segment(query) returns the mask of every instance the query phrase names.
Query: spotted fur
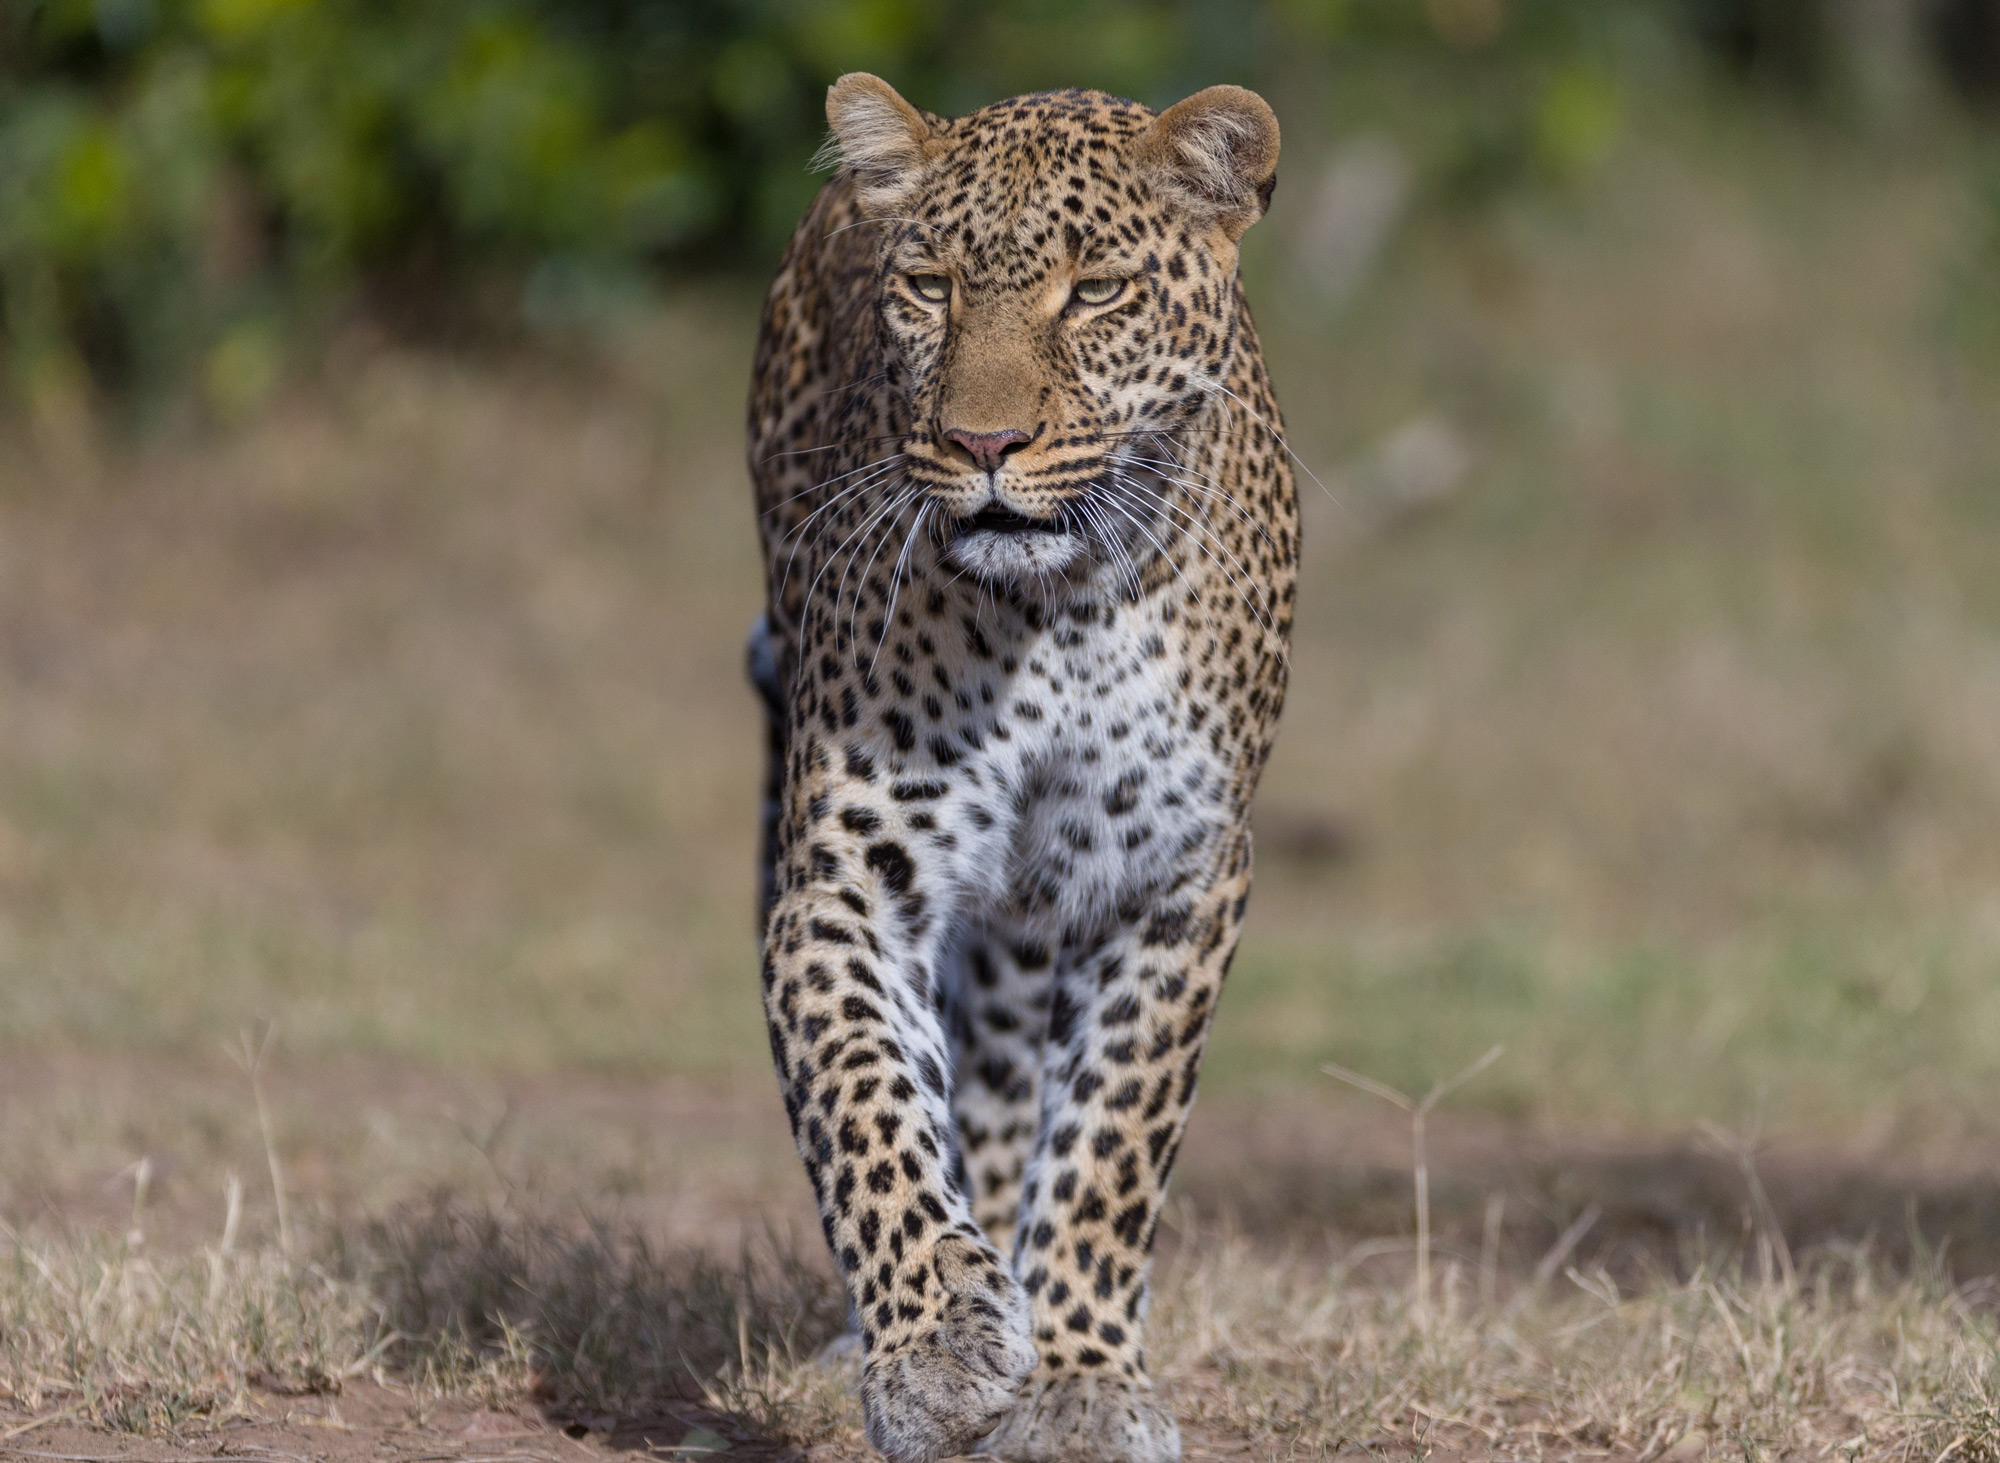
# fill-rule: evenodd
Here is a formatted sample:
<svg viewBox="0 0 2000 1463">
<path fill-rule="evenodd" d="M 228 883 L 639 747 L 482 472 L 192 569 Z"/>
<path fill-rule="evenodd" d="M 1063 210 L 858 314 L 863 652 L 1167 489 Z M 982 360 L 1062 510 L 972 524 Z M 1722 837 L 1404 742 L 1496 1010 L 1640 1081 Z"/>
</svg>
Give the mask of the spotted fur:
<svg viewBox="0 0 2000 1463">
<path fill-rule="evenodd" d="M 1276 119 L 1254 93 L 1217 86 L 1162 113 L 1093 91 L 1023 96 L 954 120 L 921 113 L 875 77 L 853 75 L 834 85 L 827 105 L 840 167 L 795 233 L 765 310 L 750 410 L 750 452 L 766 555 L 769 608 L 752 639 L 752 668 L 773 712 L 762 981 L 773 1055 L 790 1120 L 866 1347 L 861 1383 L 870 1439 L 890 1458 L 923 1462 L 980 1444 L 1008 1459 L 1162 1463 L 1179 1456 L 1178 1430 L 1144 1367 L 1148 1260 L 1210 1023 L 1251 887 L 1250 805 L 1284 696 L 1297 552 L 1296 500 L 1280 423 L 1237 276 L 1237 242 L 1268 204 L 1279 149 Z"/>
</svg>

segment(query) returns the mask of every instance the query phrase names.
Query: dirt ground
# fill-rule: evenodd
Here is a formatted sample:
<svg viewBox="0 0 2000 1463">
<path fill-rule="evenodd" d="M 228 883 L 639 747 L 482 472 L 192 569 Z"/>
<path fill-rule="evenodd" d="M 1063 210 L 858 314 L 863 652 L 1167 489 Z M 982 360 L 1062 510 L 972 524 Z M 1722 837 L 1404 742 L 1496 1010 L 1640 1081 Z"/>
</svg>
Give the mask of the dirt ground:
<svg viewBox="0 0 2000 1463">
<path fill-rule="evenodd" d="M 653 1416 L 566 1421 L 529 1411 L 499 1411 L 468 1401 L 420 1402 L 392 1387 L 363 1383 L 326 1398 L 259 1397 L 258 1415 L 174 1439 L 140 1439 L 66 1425 L 58 1419 L 12 1435 L 0 1431 L 0 1457 L 61 1460 L 65 1463 L 298 1463 L 571 1463 L 633 1455 L 685 1459 L 800 1460 L 804 1463 L 839 1463 L 878 1456 L 825 1444 L 802 1452 L 750 1436 L 723 1418 L 691 1405 Z M 1232 1463 L 1254 1456 L 1248 1444 L 1184 1428 L 1185 1463 Z M 1453 1463 L 1450 1454 L 1410 1452 Z"/>
<path fill-rule="evenodd" d="M 328 1229 L 441 1189 L 486 1203 L 608 1212 L 662 1242 L 729 1250 L 763 1234 L 795 1237 L 810 1251 L 815 1224 L 774 1093 L 762 1085 L 599 1077 L 465 1078 L 411 1066 L 352 1063 L 284 1066 L 264 1078 L 282 1177 L 299 1223 Z M 1533 1129 L 1492 1115 L 1435 1115 L 1427 1154 L 1441 1263 L 1473 1269 L 1486 1254 L 1514 1277 L 1533 1271 L 1568 1237 L 1561 1260 L 1616 1275 L 1675 1273 L 1697 1249 L 1740 1243 L 1764 1202 L 1792 1247 L 1861 1242 L 1897 1263 L 1939 1245 L 1960 1274 L 2000 1269 L 2000 1165 L 1994 1152 L 1891 1153 L 1862 1133 L 1847 1144 L 1748 1143 L 1717 1133 L 1693 1141 Z M 221 1229 L 227 1175 L 242 1179 L 247 1229 L 270 1224 L 267 1161 L 245 1075 L 229 1065 L 77 1053 L 16 1055 L 0 1066 L 0 1218 L 18 1229 L 127 1230 L 136 1243 L 165 1251 L 210 1242 Z M 378 1375 L 317 1396 L 252 1384 L 242 1415 L 167 1437 L 142 1438 L 75 1424 L 73 1415 L 24 1416 L 0 1410 L 0 1457 L 67 1460 L 394 1460 L 398 1463 L 492 1463 L 636 1454 L 767 1459 L 797 1455 L 702 1407 L 675 1405 L 652 1416 L 581 1416 L 426 1395 Z M 1333 1089 L 1321 1101 L 1220 1098 L 1198 1106 L 1177 1180 L 1178 1203 L 1161 1239 L 1164 1264 L 1229 1232 L 1261 1248 L 1318 1254 L 1395 1274 L 1407 1264 L 1411 1226 L 1410 1133 L 1400 1113 Z M 1253 1457 L 1250 1444 L 1192 1425 L 1186 1439 L 1189 1460 Z M 832 1463 L 843 1451 L 826 1444 L 809 1455 Z M 1445 1456 L 1412 1438 L 1409 1456 Z"/>
<path fill-rule="evenodd" d="M 354 1062 L 286 1066 L 264 1078 L 283 1179 L 293 1206 L 329 1225 L 440 1189 L 477 1200 L 590 1205 L 613 1212 L 659 1242 L 729 1250 L 754 1233 L 814 1236 L 818 1228 L 773 1085 L 753 1079 L 468 1076 L 401 1064 Z M 1858 1131 L 1842 1142 L 1707 1131 L 1671 1136 L 1539 1127 L 1483 1112 L 1433 1115 L 1427 1139 L 1432 1223 L 1445 1244 L 1475 1255 L 1496 1207 L 1501 1265 L 1531 1267 L 1582 1214 L 1596 1213 L 1577 1254 L 1618 1271 L 1665 1266 L 1694 1241 L 1728 1245 L 1748 1230 L 1761 1188 L 1777 1226 L 1794 1248 L 1866 1242 L 1892 1261 L 1908 1260 L 1913 1243 L 1941 1250 L 1961 1275 L 2000 1273 L 2000 1144 L 1968 1142 L 1913 1147 L 1891 1134 Z M 244 1182 L 248 1225 L 269 1221 L 267 1162 L 247 1078 L 229 1063 L 70 1052 L 14 1054 L 0 1064 L 0 1220 L 16 1226 L 128 1227 L 163 1248 L 211 1240 L 222 1228 L 228 1174 Z M 1188 1230 L 1225 1230 L 1267 1245 L 1332 1253 L 1409 1234 L 1412 1225 L 1410 1128 L 1401 1113 L 1329 1083 L 1323 1096 L 1203 1096 L 1177 1166 L 1167 1244 Z M 144 1194 L 134 1191 L 139 1161 L 147 1166 Z"/>
</svg>

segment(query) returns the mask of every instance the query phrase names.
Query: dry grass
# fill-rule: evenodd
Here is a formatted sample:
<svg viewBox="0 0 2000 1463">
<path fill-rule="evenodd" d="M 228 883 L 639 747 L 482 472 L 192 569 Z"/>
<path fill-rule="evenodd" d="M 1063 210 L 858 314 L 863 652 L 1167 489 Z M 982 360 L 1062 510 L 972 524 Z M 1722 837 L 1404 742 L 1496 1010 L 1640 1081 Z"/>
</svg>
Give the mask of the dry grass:
<svg viewBox="0 0 2000 1463">
<path fill-rule="evenodd" d="M 1499 1304 L 1481 1303 L 1461 1272 L 1447 1275 L 1442 1306 L 1418 1308 L 1409 1289 L 1369 1284 L 1340 1269 L 1273 1261 L 1225 1244 L 1192 1265 L 1164 1294 L 1158 1312 L 1160 1367 L 1191 1421 L 1250 1437 L 1272 1456 L 1320 1456 L 1347 1447 L 1467 1449 L 1526 1459 L 1596 1451 L 1657 1457 L 1861 1457 L 2000 1457 L 2000 1357 L 1990 1295 L 1950 1291 L 1933 1276 L 1897 1281 L 1884 1276 L 1860 1252 L 1813 1257 L 1793 1281 L 1747 1275 L 1734 1264 L 1699 1263 L 1686 1280 L 1657 1282 L 1625 1295 L 1607 1274 L 1570 1271 L 1546 1294 L 1531 1289 Z"/>
<path fill-rule="evenodd" d="M 1154 1366 L 1192 1438 L 1247 1443 L 1258 1457 L 1313 1458 L 1345 1453 L 1557 1457 L 2000 1459 L 2000 1341 L 1989 1287 L 1953 1289 L 1934 1266 L 1897 1279 L 1857 1248 L 1749 1270 L 1731 1260 L 1692 1260 L 1686 1275 L 1622 1289 L 1607 1272 L 1566 1272 L 1500 1289 L 1453 1265 L 1429 1307 L 1400 1279 L 1372 1278 L 1366 1251 L 1336 1263 L 1274 1256 L 1225 1237 L 1187 1246 L 1162 1279 L 1153 1318 Z M 554 1223 L 437 1203 L 369 1228 L 315 1266 L 215 1249 L 165 1260 L 109 1244 L 15 1238 L 0 1283 L 0 1396 L 20 1416 L 69 1410 L 111 1429 L 170 1435 L 254 1411 L 247 1390 L 326 1394 L 370 1371 L 417 1395 L 462 1394 L 597 1427 L 693 1400 L 759 1440 L 857 1449 L 859 1412 L 841 1377 L 806 1360 L 838 1327 L 844 1309 L 826 1273 L 775 1248 L 730 1266 L 691 1252 L 663 1253 L 613 1226 Z"/>
<path fill-rule="evenodd" d="M 400 1338 L 395 1354 L 406 1370 L 438 1386 L 463 1385 L 469 1368 L 495 1356 L 520 1362 L 526 1388 L 565 1415 L 638 1412 L 660 1398 L 696 1394 L 750 1366 L 752 1357 L 788 1368 L 809 1357 L 842 1327 L 847 1300 L 827 1271 L 779 1240 L 746 1247 L 732 1266 L 699 1249 L 663 1251 L 626 1227 L 600 1219 L 568 1224 L 474 1208 L 441 1199 L 371 1225 L 344 1251 L 343 1269 L 374 1299 L 381 1325 Z"/>
<path fill-rule="evenodd" d="M 112 1430 L 157 1433 L 242 1412 L 252 1381 L 305 1392 L 333 1390 L 377 1359 L 370 1351 L 378 1314 L 366 1291 L 319 1268 L 294 1264 L 275 1249 L 237 1252 L 222 1244 L 203 1252 L 155 1257 L 109 1237 L 45 1240 L 9 1235 L 0 1251 L 0 1399 L 29 1414 L 70 1413 Z"/>
</svg>

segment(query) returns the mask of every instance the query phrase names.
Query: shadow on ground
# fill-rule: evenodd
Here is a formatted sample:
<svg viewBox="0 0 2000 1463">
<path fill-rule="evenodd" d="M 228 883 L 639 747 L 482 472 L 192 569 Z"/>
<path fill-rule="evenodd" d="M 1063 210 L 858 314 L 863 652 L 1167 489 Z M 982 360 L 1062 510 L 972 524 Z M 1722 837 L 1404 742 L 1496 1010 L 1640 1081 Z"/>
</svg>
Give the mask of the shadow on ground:
<svg viewBox="0 0 2000 1463">
<path fill-rule="evenodd" d="M 1752 1149 L 1722 1134 L 1659 1139 L 1539 1132 L 1475 1116 L 1434 1123 L 1428 1146 L 1431 1221 L 1446 1256 L 1477 1264 L 1490 1245 L 1501 1273 L 1525 1273 L 1546 1259 L 1567 1233 L 1574 1243 L 1564 1260 L 1608 1268 L 1613 1275 L 1681 1275 L 1697 1257 L 1753 1247 L 1759 1235 L 1776 1236 L 1794 1253 L 1825 1246 L 1864 1246 L 1893 1269 L 1937 1262 L 1961 1281 L 2000 1273 L 2000 1156 L 1973 1144 L 1948 1155 L 1899 1156 L 1858 1144 L 1852 1148 L 1777 1140 Z M 1412 1160 L 1406 1120 L 1342 1104 L 1319 1111 L 1291 1103 L 1269 1107 L 1223 1102 L 1198 1116 L 1175 1183 L 1195 1222 L 1227 1227 L 1259 1240 L 1342 1251 L 1360 1242 L 1410 1237 L 1414 1231 Z"/>
</svg>

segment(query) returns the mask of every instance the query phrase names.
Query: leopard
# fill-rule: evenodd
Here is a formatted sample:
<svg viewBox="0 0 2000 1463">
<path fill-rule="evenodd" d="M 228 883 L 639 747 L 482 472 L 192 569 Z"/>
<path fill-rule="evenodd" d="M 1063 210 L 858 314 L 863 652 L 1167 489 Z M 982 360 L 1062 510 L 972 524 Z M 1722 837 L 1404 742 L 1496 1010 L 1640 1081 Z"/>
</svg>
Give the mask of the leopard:
<svg viewBox="0 0 2000 1463">
<path fill-rule="evenodd" d="M 1095 90 L 1024 94 L 955 118 L 920 110 L 879 77 L 854 72 L 829 87 L 828 178 L 790 239 L 762 312 L 749 401 L 748 455 L 762 542 L 767 604 L 749 639 L 750 672 L 769 712 L 762 865 L 761 992 L 782 1101 L 849 1304 L 867 1439 L 896 1463 L 921 1463 L 973 1449 L 1024 1463 L 1167 1463 L 1181 1456 L 1179 1426 L 1145 1359 L 1151 1256 L 1222 985 L 1236 950 L 1252 881 L 1251 806 L 1286 693 L 1299 550 L 1292 457 L 1241 284 L 1240 242 L 1271 202 L 1281 136 L 1272 108 L 1247 88 L 1214 85 L 1160 111 Z"/>
</svg>

